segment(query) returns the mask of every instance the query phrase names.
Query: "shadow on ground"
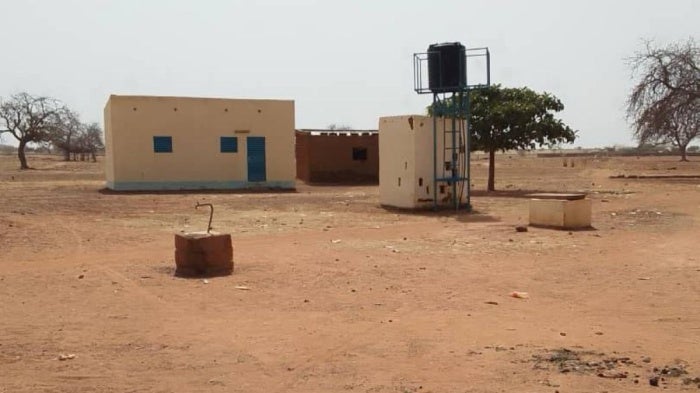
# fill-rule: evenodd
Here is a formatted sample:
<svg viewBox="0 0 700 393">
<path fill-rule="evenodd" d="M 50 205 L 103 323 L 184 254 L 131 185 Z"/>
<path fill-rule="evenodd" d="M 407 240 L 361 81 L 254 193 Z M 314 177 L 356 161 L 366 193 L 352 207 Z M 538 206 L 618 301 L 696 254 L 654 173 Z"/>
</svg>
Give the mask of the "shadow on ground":
<svg viewBox="0 0 700 393">
<path fill-rule="evenodd" d="M 392 213 L 425 217 L 446 218 L 453 218 L 458 221 L 463 222 L 501 222 L 500 218 L 489 215 L 477 210 L 470 210 L 466 207 L 462 207 L 459 211 L 452 208 L 441 207 L 434 211 L 432 207 L 417 209 L 408 209 L 382 205 L 381 208 L 388 212 Z"/>
<path fill-rule="evenodd" d="M 105 195 L 185 195 L 208 194 L 292 194 L 297 193 L 297 189 L 282 189 L 266 188 L 244 189 L 233 189 L 229 190 L 209 189 L 179 190 L 143 190 L 117 191 L 106 188 L 98 189 L 98 193 Z"/>
<path fill-rule="evenodd" d="M 523 198 L 530 199 L 530 194 L 541 193 L 562 193 L 562 191 L 560 190 L 553 191 L 549 190 L 539 190 L 535 189 L 527 190 L 517 189 L 519 190 L 502 190 L 492 191 L 474 190 L 470 193 L 472 197 L 488 197 L 511 198 Z"/>
</svg>

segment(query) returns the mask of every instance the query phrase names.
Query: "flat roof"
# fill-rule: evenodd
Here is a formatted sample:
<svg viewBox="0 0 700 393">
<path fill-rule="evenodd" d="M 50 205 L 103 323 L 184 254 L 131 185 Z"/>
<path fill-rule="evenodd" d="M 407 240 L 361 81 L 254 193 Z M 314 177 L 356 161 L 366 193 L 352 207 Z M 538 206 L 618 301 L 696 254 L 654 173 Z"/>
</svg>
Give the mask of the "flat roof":
<svg viewBox="0 0 700 393">
<path fill-rule="evenodd" d="M 239 101 L 268 102 L 272 101 L 281 102 L 295 102 L 291 99 L 266 99 L 244 98 L 207 97 L 178 96 L 139 95 L 125 95 L 111 94 L 108 100 L 118 99 L 137 100 L 184 100 L 182 99 L 191 100 L 199 100 L 222 101 Z"/>
<path fill-rule="evenodd" d="M 296 131 L 309 134 L 313 136 L 352 136 L 371 135 L 378 134 L 378 130 L 374 129 L 358 130 L 355 129 L 351 130 L 342 130 L 320 129 L 297 129 Z"/>
</svg>

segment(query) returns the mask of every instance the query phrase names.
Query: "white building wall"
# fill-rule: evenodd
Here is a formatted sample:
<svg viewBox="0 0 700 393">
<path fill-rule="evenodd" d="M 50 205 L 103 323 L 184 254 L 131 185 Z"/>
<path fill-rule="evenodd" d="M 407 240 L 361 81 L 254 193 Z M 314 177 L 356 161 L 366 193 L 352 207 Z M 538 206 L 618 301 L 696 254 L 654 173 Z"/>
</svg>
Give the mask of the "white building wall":
<svg viewBox="0 0 700 393">
<path fill-rule="evenodd" d="M 433 118 L 419 115 L 406 115 L 402 116 L 382 117 L 379 121 L 379 155 L 380 201 L 382 205 L 408 209 L 427 208 L 434 206 L 435 188 L 437 186 L 438 205 L 448 206 L 452 204 L 452 187 L 446 182 L 438 182 L 436 186 L 433 184 L 434 174 L 434 155 Z M 444 145 L 451 146 L 451 137 L 449 133 L 445 139 L 445 124 L 438 118 L 437 129 L 438 178 L 443 175 L 442 170 L 445 160 L 450 161 L 449 150 L 445 154 Z M 468 184 L 464 181 L 460 204 L 465 203 Z"/>
</svg>

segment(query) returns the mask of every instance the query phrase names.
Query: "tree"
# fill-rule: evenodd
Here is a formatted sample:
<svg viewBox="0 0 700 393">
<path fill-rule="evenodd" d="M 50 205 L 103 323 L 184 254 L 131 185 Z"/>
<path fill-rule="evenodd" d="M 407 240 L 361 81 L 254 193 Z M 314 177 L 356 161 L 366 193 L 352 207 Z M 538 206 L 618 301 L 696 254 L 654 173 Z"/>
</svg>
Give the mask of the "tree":
<svg viewBox="0 0 700 393">
<path fill-rule="evenodd" d="M 487 191 L 495 191 L 495 152 L 517 149 L 533 149 L 537 147 L 556 145 L 562 143 L 573 143 L 577 133 L 560 120 L 554 117 L 554 113 L 562 111 L 565 107 L 558 98 L 548 93 L 538 93 L 528 88 L 503 88 L 498 84 L 485 89 L 474 90 L 469 93 L 470 107 L 469 123 L 471 138 L 471 150 L 480 150 L 489 154 L 489 170 Z M 454 106 L 454 100 L 448 100 L 446 106 L 448 111 Z M 429 113 L 434 112 L 430 106 Z"/>
<path fill-rule="evenodd" d="M 96 123 L 86 124 L 78 139 L 78 150 L 81 155 L 81 161 L 89 155 L 93 162 L 96 162 L 96 154 L 98 150 L 104 149 L 104 144 L 102 140 L 102 131 L 98 123 Z"/>
<path fill-rule="evenodd" d="M 340 124 L 333 123 L 327 126 L 328 130 L 346 131 L 352 129 L 349 125 Z"/>
<path fill-rule="evenodd" d="M 50 133 L 51 144 L 63 152 L 64 157 L 64 161 L 71 161 L 71 154 L 76 151 L 79 137 L 84 131 L 85 125 L 80 120 L 78 114 L 66 108 L 61 109 L 55 118 L 56 120 Z"/>
<path fill-rule="evenodd" d="M 81 121 L 77 113 L 65 107 L 59 110 L 52 127 L 50 131 L 50 141 L 52 145 L 63 152 L 65 161 L 78 160 L 78 156 L 82 162 L 90 157 L 94 163 L 96 156 L 97 151 L 103 149 L 104 145 L 102 141 L 102 131 L 100 127 L 97 123 L 86 124 Z"/>
<path fill-rule="evenodd" d="M 49 142 L 51 133 L 55 128 L 57 114 L 62 105 L 56 100 L 46 97 L 35 97 L 25 93 L 20 93 L 12 96 L 8 101 L 0 101 L 0 133 L 8 132 L 19 141 L 18 156 L 21 169 L 29 169 L 26 158 L 25 149 L 28 143 L 36 143 Z"/>
<path fill-rule="evenodd" d="M 644 50 L 635 54 L 630 60 L 633 76 L 639 78 L 628 99 L 627 116 L 634 124 L 634 136 L 640 144 L 655 143 L 671 143 L 678 147 L 682 161 L 687 161 L 686 149 L 694 139 L 700 137 L 700 48 L 692 37 L 687 42 L 679 44 L 675 43 L 662 47 L 654 46 L 651 42 L 647 42 Z"/>
</svg>

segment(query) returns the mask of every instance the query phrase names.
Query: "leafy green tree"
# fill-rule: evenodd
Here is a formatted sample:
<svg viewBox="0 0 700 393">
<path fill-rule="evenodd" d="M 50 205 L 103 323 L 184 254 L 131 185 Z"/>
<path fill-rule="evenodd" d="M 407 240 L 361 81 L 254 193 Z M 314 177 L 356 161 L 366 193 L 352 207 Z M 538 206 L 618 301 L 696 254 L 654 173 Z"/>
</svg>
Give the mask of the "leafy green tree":
<svg viewBox="0 0 700 393">
<path fill-rule="evenodd" d="M 520 88 L 504 88 L 497 84 L 486 89 L 474 90 L 470 92 L 469 124 L 471 136 L 471 150 L 483 151 L 489 154 L 489 173 L 487 191 L 495 191 L 495 152 L 500 151 L 523 149 L 533 149 L 537 147 L 557 145 L 563 143 L 573 143 L 576 137 L 576 132 L 553 115 L 563 110 L 564 106 L 558 98 L 548 93 L 538 93 L 526 87 Z M 429 113 L 439 115 L 445 111 L 454 111 L 454 100 L 448 100 L 444 108 L 434 109 L 429 106 Z"/>
</svg>

